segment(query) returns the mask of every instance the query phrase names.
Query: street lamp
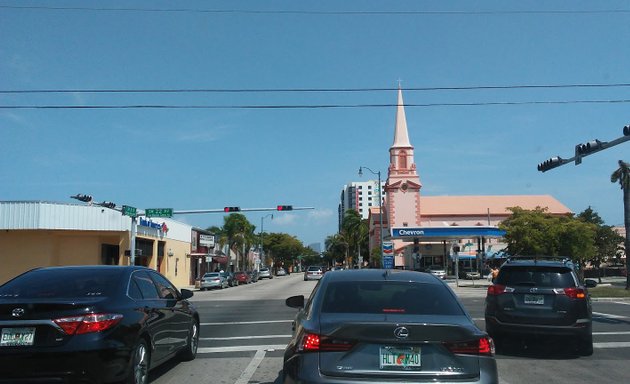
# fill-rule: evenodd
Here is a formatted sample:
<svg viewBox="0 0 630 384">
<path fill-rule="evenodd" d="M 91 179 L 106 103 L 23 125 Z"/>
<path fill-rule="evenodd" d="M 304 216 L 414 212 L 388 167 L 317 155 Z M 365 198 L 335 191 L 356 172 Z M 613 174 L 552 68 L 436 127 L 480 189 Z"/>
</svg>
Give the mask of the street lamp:
<svg viewBox="0 0 630 384">
<path fill-rule="evenodd" d="M 264 231 L 264 218 L 269 217 L 269 215 L 273 221 L 273 214 L 268 214 L 266 215 L 261 217 L 261 233 L 260 231 L 261 243 L 260 262 L 265 261 L 264 260 L 264 245 L 263 241 Z M 260 268 L 260 263 L 257 265 L 257 269 L 259 272 Z"/>
<path fill-rule="evenodd" d="M 365 166 L 360 166 L 358 174 L 361 177 L 363 173 L 362 170 L 366 169 L 375 175 L 378 175 L 378 180 L 379 202 L 379 212 L 380 236 L 381 266 L 383 266 L 384 249 L 383 238 L 383 227 L 382 206 L 383 202 L 382 198 L 381 171 L 376 172 Z"/>
</svg>

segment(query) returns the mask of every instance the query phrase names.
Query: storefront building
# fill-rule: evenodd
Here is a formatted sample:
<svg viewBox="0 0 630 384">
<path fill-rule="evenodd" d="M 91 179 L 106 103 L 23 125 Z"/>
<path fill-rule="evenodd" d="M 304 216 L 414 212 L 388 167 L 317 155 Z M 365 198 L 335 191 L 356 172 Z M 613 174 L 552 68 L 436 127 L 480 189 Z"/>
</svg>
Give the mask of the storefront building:
<svg viewBox="0 0 630 384">
<path fill-rule="evenodd" d="M 0 284 L 19 274 L 36 267 L 72 265 L 130 265 L 129 249 L 132 220 L 118 211 L 98 206 L 83 205 L 35 201 L 5 201 L 0 204 Z M 135 265 L 143 265 L 156 270 L 163 274 L 179 287 L 189 285 L 190 259 L 188 255 L 191 249 L 191 226 L 171 219 L 150 219 L 139 217 L 137 223 Z"/>
</svg>

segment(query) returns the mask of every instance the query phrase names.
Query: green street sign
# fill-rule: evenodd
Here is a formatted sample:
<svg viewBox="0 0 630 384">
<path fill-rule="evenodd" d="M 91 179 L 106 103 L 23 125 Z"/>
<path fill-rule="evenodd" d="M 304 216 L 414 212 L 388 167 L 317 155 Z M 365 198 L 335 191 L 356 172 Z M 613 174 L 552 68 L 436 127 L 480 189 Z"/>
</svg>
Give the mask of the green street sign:
<svg viewBox="0 0 630 384">
<path fill-rule="evenodd" d="M 136 217 L 137 215 L 137 208 L 129 206 L 123 205 L 122 208 L 122 215 L 124 215 L 132 217 Z"/>
<path fill-rule="evenodd" d="M 173 213 L 173 209 L 171 208 L 150 208 L 145 210 L 145 215 L 148 217 L 165 217 L 169 218 L 172 217 Z"/>
</svg>

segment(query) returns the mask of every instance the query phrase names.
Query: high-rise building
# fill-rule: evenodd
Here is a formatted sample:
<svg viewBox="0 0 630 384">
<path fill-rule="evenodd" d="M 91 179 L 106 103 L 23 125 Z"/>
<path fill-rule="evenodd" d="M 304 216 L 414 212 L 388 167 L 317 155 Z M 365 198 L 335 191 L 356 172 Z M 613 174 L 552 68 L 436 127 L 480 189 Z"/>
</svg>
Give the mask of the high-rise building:
<svg viewBox="0 0 630 384">
<path fill-rule="evenodd" d="M 348 210 L 353 209 L 357 211 L 363 219 L 367 219 L 369 214 L 369 207 L 379 207 L 379 195 L 378 180 L 367 180 L 369 181 L 352 182 L 344 186 L 341 192 L 340 201 L 338 212 L 339 216 L 339 228 L 341 228 L 344 212 Z M 383 191 L 383 198 L 385 195 L 384 188 L 385 184 L 385 180 L 381 180 L 381 187 Z"/>
</svg>

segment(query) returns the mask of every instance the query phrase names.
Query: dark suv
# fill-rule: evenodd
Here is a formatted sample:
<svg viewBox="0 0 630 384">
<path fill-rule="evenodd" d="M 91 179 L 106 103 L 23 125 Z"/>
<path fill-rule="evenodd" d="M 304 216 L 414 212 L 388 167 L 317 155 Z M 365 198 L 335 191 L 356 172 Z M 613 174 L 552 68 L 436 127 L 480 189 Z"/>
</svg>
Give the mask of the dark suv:
<svg viewBox="0 0 630 384">
<path fill-rule="evenodd" d="M 567 258 L 532 257 L 528 258 L 509 258 L 501 267 L 494 284 L 488 287 L 486 299 L 485 312 L 486 330 L 498 346 L 508 335 L 549 335 L 570 336 L 575 339 L 578 351 L 584 355 L 591 355 L 593 351 L 592 332 L 592 313 L 590 296 L 587 289 L 597 285 L 595 280 L 582 281 L 576 272 L 574 264 Z"/>
</svg>

